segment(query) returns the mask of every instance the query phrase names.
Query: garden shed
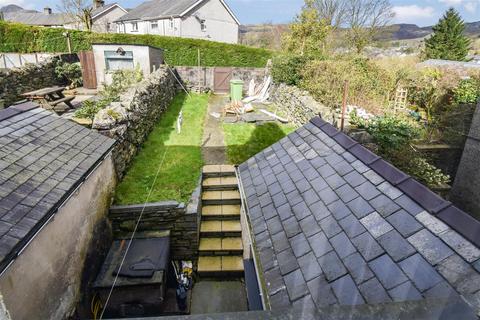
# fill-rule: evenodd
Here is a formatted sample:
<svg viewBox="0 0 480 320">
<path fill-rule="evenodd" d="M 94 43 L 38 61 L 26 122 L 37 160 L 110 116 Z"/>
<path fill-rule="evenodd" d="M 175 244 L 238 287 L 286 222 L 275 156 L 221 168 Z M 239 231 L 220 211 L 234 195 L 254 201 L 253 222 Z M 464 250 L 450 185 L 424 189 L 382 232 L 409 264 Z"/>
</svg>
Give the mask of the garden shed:
<svg viewBox="0 0 480 320">
<path fill-rule="evenodd" d="M 132 70 L 138 67 L 142 72 L 145 77 L 146 76 L 159 68 L 164 62 L 164 58 L 163 49 L 155 47 L 143 45 L 111 44 L 93 44 L 93 57 L 95 64 L 95 69 L 96 79 L 98 84 L 110 84 L 112 81 L 112 76 L 115 70 Z"/>
</svg>

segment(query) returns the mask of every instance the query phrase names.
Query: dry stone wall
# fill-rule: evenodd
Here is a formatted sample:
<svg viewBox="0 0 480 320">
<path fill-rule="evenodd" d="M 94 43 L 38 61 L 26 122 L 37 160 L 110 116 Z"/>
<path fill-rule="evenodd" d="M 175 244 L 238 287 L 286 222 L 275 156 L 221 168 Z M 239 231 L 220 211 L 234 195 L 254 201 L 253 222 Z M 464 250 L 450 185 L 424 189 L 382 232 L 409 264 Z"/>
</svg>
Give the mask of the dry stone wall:
<svg viewBox="0 0 480 320">
<path fill-rule="evenodd" d="M 270 91 L 270 99 L 282 113 L 287 115 L 288 119 L 297 126 L 302 126 L 314 117 L 320 115 L 326 121 L 334 124 L 335 118 L 335 114 L 332 109 L 318 102 L 307 92 L 296 87 L 283 84 L 274 84 Z"/>
<path fill-rule="evenodd" d="M 0 100 L 3 100 L 3 105 L 6 107 L 16 102 L 24 99 L 21 95 L 22 93 L 56 85 L 66 85 L 65 79 L 58 78 L 55 72 L 55 67 L 60 59 L 69 61 L 73 59 L 67 55 L 63 55 L 61 56 L 55 56 L 39 64 L 27 64 L 20 68 L 16 68 L 0 71 Z"/>
<path fill-rule="evenodd" d="M 114 102 L 97 113 L 93 122 L 92 128 L 97 130 L 101 133 L 117 140 L 117 144 L 114 149 L 114 154 L 115 166 L 118 177 L 122 178 L 125 172 L 137 151 L 169 105 L 176 93 L 176 84 L 173 76 L 166 67 L 162 67 L 148 76 L 147 78 L 121 95 L 119 102 Z"/>
</svg>

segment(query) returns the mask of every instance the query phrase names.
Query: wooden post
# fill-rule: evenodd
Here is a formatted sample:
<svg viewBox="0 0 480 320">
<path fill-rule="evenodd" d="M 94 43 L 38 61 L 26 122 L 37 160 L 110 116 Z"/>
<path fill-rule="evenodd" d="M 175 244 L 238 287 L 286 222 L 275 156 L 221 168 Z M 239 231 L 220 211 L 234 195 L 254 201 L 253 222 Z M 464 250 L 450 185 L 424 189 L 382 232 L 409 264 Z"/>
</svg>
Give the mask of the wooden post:
<svg viewBox="0 0 480 320">
<path fill-rule="evenodd" d="M 199 48 L 197 54 L 199 55 L 197 56 L 198 62 L 198 72 L 199 80 L 198 78 L 199 82 L 199 93 L 200 91 L 202 86 L 202 82 L 201 69 L 200 54 L 200 50 Z"/>
<path fill-rule="evenodd" d="M 348 80 L 345 80 L 344 85 L 344 89 L 342 105 L 341 124 L 340 128 L 342 132 L 344 129 L 345 115 L 346 111 L 347 103 L 348 83 L 349 85 Z"/>
<path fill-rule="evenodd" d="M 70 34 L 69 32 L 65 32 L 65 34 L 67 41 L 68 52 L 71 54 L 72 53 L 71 42 Z"/>
</svg>

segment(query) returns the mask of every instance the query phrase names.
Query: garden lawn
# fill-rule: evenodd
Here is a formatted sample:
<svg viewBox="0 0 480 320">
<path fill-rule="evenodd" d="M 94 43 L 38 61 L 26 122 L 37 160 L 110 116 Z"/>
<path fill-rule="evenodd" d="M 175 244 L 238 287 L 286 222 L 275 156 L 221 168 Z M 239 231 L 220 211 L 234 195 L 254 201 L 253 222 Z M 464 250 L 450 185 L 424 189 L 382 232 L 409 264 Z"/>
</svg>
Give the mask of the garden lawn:
<svg viewBox="0 0 480 320">
<path fill-rule="evenodd" d="M 232 164 L 240 164 L 269 146 L 275 143 L 296 129 L 295 125 L 287 124 L 280 124 L 271 122 L 260 125 L 246 123 L 224 124 L 223 126 L 225 137 L 225 141 L 227 149 L 227 155 L 228 161 Z"/>
<path fill-rule="evenodd" d="M 202 141 L 203 127 L 208 101 L 208 95 L 193 94 L 189 97 L 183 93 L 177 95 L 152 131 L 116 190 L 115 204 L 141 204 L 146 201 L 151 202 L 166 200 L 175 200 L 181 202 L 187 202 L 197 185 L 203 163 L 200 146 Z M 176 121 L 181 110 L 183 110 L 183 121 L 182 130 L 179 135 L 176 130 Z M 154 181 L 158 168 L 162 164 L 150 196 L 147 201 L 148 193 Z"/>
</svg>

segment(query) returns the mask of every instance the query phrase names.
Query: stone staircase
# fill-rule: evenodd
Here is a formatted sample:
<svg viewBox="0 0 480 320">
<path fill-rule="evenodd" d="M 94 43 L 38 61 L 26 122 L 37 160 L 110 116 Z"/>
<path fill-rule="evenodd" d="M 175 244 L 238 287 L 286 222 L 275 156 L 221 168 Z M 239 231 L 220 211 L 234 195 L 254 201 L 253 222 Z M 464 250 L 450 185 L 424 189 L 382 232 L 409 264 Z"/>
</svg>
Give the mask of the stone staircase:
<svg viewBox="0 0 480 320">
<path fill-rule="evenodd" d="M 203 168 L 202 195 L 202 215 L 200 231 L 200 236 L 198 270 L 200 276 L 220 278 L 242 277 L 244 272 L 243 257 L 242 230 L 240 220 L 240 207 L 241 205 L 240 194 L 238 190 L 238 183 L 233 166 L 225 165 L 208 165 Z"/>
</svg>

